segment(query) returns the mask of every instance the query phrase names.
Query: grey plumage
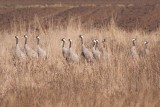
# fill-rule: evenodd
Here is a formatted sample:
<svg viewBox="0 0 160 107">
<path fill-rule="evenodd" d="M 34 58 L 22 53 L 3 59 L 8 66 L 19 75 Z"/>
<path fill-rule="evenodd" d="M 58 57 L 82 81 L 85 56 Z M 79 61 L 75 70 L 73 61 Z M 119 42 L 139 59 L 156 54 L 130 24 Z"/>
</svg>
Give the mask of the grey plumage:
<svg viewBox="0 0 160 107">
<path fill-rule="evenodd" d="M 139 57 L 139 55 L 137 51 L 136 44 L 135 43 L 136 39 L 132 39 L 132 43 L 131 52 L 132 57 L 137 58 Z"/>
<path fill-rule="evenodd" d="M 91 41 L 93 42 L 93 46 L 92 51 L 93 55 L 94 55 L 96 48 L 96 40 Z"/>
<path fill-rule="evenodd" d="M 24 34 L 25 42 L 24 48 L 26 53 L 28 57 L 33 58 L 38 58 L 38 54 L 31 48 L 29 47 L 27 43 L 27 38 L 29 38 L 25 35 Z"/>
<path fill-rule="evenodd" d="M 97 40 L 93 40 L 93 46 L 92 51 L 93 55 L 96 60 L 100 60 L 101 56 L 101 52 L 99 51 L 98 46 L 99 41 Z"/>
<path fill-rule="evenodd" d="M 36 36 L 37 42 L 37 49 L 38 57 L 42 58 L 47 59 L 47 54 L 45 50 L 41 48 L 39 44 L 40 40 L 40 37 L 38 36 Z"/>
<path fill-rule="evenodd" d="M 16 57 L 20 59 L 26 60 L 26 54 L 24 53 L 23 52 L 20 47 L 18 43 L 19 41 L 19 40 L 18 36 L 15 36 L 16 40 L 16 49 L 15 54 L 16 52 Z"/>
<path fill-rule="evenodd" d="M 63 42 L 62 47 L 62 51 L 63 57 L 67 60 L 69 56 L 69 48 L 66 48 L 65 46 L 65 42 L 66 42 L 65 38 L 62 38 L 61 41 Z"/>
<path fill-rule="evenodd" d="M 103 45 L 102 48 L 102 56 L 103 60 L 106 60 L 107 58 L 107 52 L 105 46 L 106 39 L 103 39 L 102 44 Z"/>
<path fill-rule="evenodd" d="M 71 47 L 72 43 L 72 41 L 73 40 L 69 39 L 70 44 L 69 47 L 69 55 L 68 60 L 73 62 L 77 62 L 78 63 L 79 62 L 79 58 L 77 54 L 76 53 L 72 51 Z"/>
<path fill-rule="evenodd" d="M 105 61 L 106 60 L 111 60 L 112 56 L 112 52 L 111 52 L 110 48 L 106 48 L 105 44 L 106 40 L 107 39 L 103 39 L 102 42 L 102 55 L 101 55 L 103 60 Z"/>
<path fill-rule="evenodd" d="M 144 43 L 144 53 L 145 55 L 149 55 L 148 42 L 146 40 Z"/>
<path fill-rule="evenodd" d="M 93 56 L 92 52 L 91 52 L 86 48 L 84 44 L 84 40 L 82 35 L 79 36 L 81 40 L 82 50 L 82 56 L 89 62 L 93 62 L 93 58 L 94 60 Z"/>
</svg>

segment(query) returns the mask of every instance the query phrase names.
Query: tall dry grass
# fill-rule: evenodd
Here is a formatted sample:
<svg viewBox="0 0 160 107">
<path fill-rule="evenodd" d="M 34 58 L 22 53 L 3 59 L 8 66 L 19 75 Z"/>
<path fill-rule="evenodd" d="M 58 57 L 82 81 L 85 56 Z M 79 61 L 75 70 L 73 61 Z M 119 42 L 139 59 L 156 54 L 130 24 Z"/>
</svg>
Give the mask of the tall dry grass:
<svg viewBox="0 0 160 107">
<path fill-rule="evenodd" d="M 34 26 L 30 26 L 26 29 L 25 23 L 22 22 L 21 25 L 13 25 L 11 32 L 4 31 L 0 33 L 0 49 L 1 47 L 0 56 L 0 106 L 3 107 L 159 107 L 160 103 L 160 35 L 159 31 L 151 33 L 136 30 L 132 32 L 127 32 L 117 28 L 113 20 L 107 28 L 95 29 L 83 29 L 80 23 L 75 23 L 71 20 L 66 29 L 59 26 L 52 28 L 53 24 L 48 22 L 49 28 L 45 31 L 36 17 Z M 73 48 L 78 54 L 80 57 L 80 41 L 78 37 L 79 34 L 84 35 L 86 46 L 91 49 L 91 40 L 95 38 L 99 39 L 100 41 L 105 38 L 107 41 L 105 45 L 107 50 L 111 50 L 112 55 L 109 61 L 108 60 L 99 62 L 95 62 L 92 64 L 83 63 L 83 61 L 79 64 L 67 64 L 61 53 L 61 38 L 71 38 L 73 41 Z M 36 49 L 36 41 L 35 37 L 37 34 L 36 28 L 39 29 L 41 40 L 41 46 L 47 51 L 49 58 L 45 61 L 36 59 L 27 61 L 19 61 L 13 58 L 15 47 L 15 35 L 19 35 L 20 39 L 20 45 L 23 49 L 24 41 L 23 35 L 27 33 L 29 37 L 29 45 L 35 49 Z M 131 39 L 137 37 L 137 47 L 138 51 L 144 50 L 143 42 L 147 40 L 149 43 L 150 56 L 142 57 L 136 60 L 131 57 L 129 53 L 131 45 Z"/>
</svg>

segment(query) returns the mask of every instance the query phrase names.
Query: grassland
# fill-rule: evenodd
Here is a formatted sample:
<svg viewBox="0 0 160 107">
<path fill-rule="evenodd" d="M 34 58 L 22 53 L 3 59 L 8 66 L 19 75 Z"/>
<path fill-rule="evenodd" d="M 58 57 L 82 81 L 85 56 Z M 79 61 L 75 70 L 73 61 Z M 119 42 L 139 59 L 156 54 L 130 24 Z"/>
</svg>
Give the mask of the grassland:
<svg viewBox="0 0 160 107">
<path fill-rule="evenodd" d="M 128 32 L 118 28 L 112 19 L 108 26 L 100 29 L 92 28 L 84 29 L 80 21 L 70 20 L 65 30 L 61 25 L 55 27 L 53 22 L 49 19 L 48 25 L 48 29 L 44 29 L 38 17 L 33 20 L 34 23 L 26 28 L 26 23 L 22 22 L 18 25 L 13 23 L 12 28 L 9 32 L 4 30 L 0 32 L 0 49 L 1 47 L 0 56 L 0 106 L 3 107 L 159 107 L 160 103 L 160 59 L 159 61 L 160 53 L 160 34 L 159 30 L 149 33 L 147 33 L 141 30 L 135 30 L 132 32 Z M 104 47 L 111 52 L 110 60 L 96 62 L 92 64 L 84 63 L 82 59 L 81 64 L 68 64 L 61 55 L 61 38 L 65 37 L 67 39 L 71 38 L 73 41 L 73 49 L 80 57 L 81 50 L 78 35 L 80 34 L 84 35 L 86 46 L 91 49 L 91 40 L 95 38 L 99 39 L 100 41 L 105 38 L 107 41 Z M 36 28 L 40 29 L 41 45 L 47 52 L 49 57 L 46 61 L 36 59 L 25 61 L 20 61 L 14 58 L 15 44 L 15 35 L 19 35 L 20 39 L 20 45 L 23 49 L 24 41 L 23 35 L 27 33 L 29 37 L 29 45 L 36 50 L 36 41 L 35 37 L 37 34 Z M 148 40 L 150 53 L 148 56 L 135 59 L 130 55 L 131 42 L 132 38 L 137 38 L 137 47 L 138 51 L 143 51 L 144 47 L 143 42 Z"/>
<path fill-rule="evenodd" d="M 132 2 L 127 4 L 119 3 L 109 3 L 98 4 L 92 3 L 75 3 L 77 4 L 71 3 L 53 3 L 49 4 L 45 3 L 34 4 L 23 4 L 19 3 L 15 4 L 5 4 L 7 5 L 0 4 L 0 31 L 5 30 L 11 30 L 14 22 L 17 25 L 24 22 L 28 24 L 29 23 L 33 20 L 36 15 L 41 21 L 42 26 L 48 28 L 48 20 L 52 20 L 53 21 L 55 26 L 62 25 L 66 27 L 69 22 L 71 17 L 75 20 L 81 20 L 83 28 L 91 25 L 97 28 L 104 26 L 109 24 L 112 17 L 114 17 L 116 23 L 119 28 L 129 31 L 131 31 L 135 29 L 142 29 L 149 32 L 155 31 L 159 28 L 160 22 L 160 7 L 159 3 L 154 2 L 150 4 L 147 4 L 143 3 L 138 5 L 133 3 Z M 28 26 L 30 25 L 25 25 Z"/>
<path fill-rule="evenodd" d="M 68 4 L 68 3 L 73 4 L 88 4 L 92 3 L 97 4 L 110 4 L 108 3 L 117 4 L 131 4 L 129 3 L 136 4 L 155 4 L 160 3 L 158 0 L 151 0 L 153 1 L 149 0 L 140 0 L 142 1 L 136 0 L 37 0 L 39 1 L 35 0 L 13 0 L 15 1 L 9 0 L 1 0 L 0 3 L 0 4 L 5 5 L 12 5 L 21 4 L 25 5 L 36 4 L 52 4 L 56 3 L 57 5 L 57 3 Z"/>
</svg>

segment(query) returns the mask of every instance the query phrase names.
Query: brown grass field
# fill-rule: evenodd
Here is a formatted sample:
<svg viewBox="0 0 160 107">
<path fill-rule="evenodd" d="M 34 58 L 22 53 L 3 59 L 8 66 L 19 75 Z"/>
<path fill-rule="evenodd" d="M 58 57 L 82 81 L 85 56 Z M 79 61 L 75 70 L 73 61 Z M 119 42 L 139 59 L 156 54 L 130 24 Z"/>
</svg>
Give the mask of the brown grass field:
<svg viewBox="0 0 160 107">
<path fill-rule="evenodd" d="M 107 25 L 109 24 L 112 17 L 114 17 L 116 23 L 118 27 L 124 30 L 131 31 L 135 29 L 141 29 L 145 31 L 150 32 L 157 30 L 158 27 L 159 29 L 160 21 L 160 2 L 157 1 L 159 0 L 141 0 L 139 4 L 139 0 L 130 0 L 130 2 L 127 2 L 127 0 L 120 0 L 124 2 L 116 2 L 114 3 L 108 0 L 108 2 L 103 0 L 102 0 L 104 3 L 99 4 L 99 2 L 94 2 L 100 0 L 93 0 L 93 2 L 91 2 L 87 3 L 82 0 L 82 4 L 80 3 L 71 2 L 67 3 L 61 3 L 57 4 L 53 2 L 57 0 L 55 0 L 52 2 L 41 0 L 36 4 L 36 1 L 26 0 L 15 0 L 15 2 L 6 2 L 8 1 L 4 2 L 0 1 L 0 30 L 12 29 L 11 26 L 14 22 L 17 26 L 18 25 L 23 22 L 27 23 L 26 24 L 30 23 L 34 19 L 35 15 L 40 19 L 41 24 L 43 24 L 43 27 L 48 28 L 48 20 L 52 20 L 53 21 L 55 26 L 60 25 L 68 26 L 68 20 L 69 22 L 71 17 L 74 17 L 74 20 L 81 20 L 83 28 L 86 27 L 93 26 L 97 28 L 99 28 L 103 25 Z M 25 3 L 23 5 L 22 1 Z M 147 2 L 142 2 L 142 1 L 146 1 Z M 91 0 L 87 0 L 85 1 L 89 1 Z M 112 1 L 116 1 L 118 0 L 114 0 Z M 148 1 L 152 1 L 151 3 Z"/>
<path fill-rule="evenodd" d="M 158 28 L 151 32 L 147 32 L 141 29 L 135 29 L 129 32 L 129 31 L 119 28 L 112 17 L 108 25 L 98 28 L 94 27 L 91 20 L 89 25 L 84 27 L 83 20 L 79 20 L 74 17 L 70 17 L 65 27 L 60 24 L 56 24 L 51 18 L 47 18 L 47 28 L 44 24 L 43 20 L 36 14 L 33 19 L 29 21 L 19 18 L 18 23 L 15 20 L 10 23 L 9 29 L 2 28 L 0 31 L 0 49 L 1 47 L 0 56 L 0 107 L 159 107 L 160 105 L 160 32 Z M 105 48 L 109 51 L 111 55 L 109 59 L 104 61 L 94 62 L 93 64 L 85 63 L 82 58 L 79 64 L 66 62 L 62 55 L 61 48 L 62 45 L 61 38 L 65 37 L 67 39 L 71 38 L 73 41 L 73 45 L 72 49 L 80 56 L 81 52 L 81 46 L 79 36 L 80 34 L 84 35 L 85 40 L 85 44 L 90 50 L 92 47 L 92 40 L 96 38 L 101 41 L 105 38 L 106 40 Z M 35 51 L 36 49 L 36 42 L 37 30 L 35 29 L 39 29 L 41 40 L 41 45 L 47 52 L 49 56 L 47 60 L 35 59 L 25 61 L 16 59 L 14 56 L 15 50 L 15 36 L 18 35 L 20 39 L 20 45 L 23 50 L 24 44 L 24 40 L 23 35 L 27 33 L 29 38 L 28 43 Z M 144 50 L 144 41 L 148 41 L 149 51 L 150 51 L 149 55 L 135 59 L 130 54 L 130 49 L 132 45 L 132 38 L 137 38 L 136 44 L 139 53 Z M 103 46 L 100 42 L 99 47 Z"/>
</svg>

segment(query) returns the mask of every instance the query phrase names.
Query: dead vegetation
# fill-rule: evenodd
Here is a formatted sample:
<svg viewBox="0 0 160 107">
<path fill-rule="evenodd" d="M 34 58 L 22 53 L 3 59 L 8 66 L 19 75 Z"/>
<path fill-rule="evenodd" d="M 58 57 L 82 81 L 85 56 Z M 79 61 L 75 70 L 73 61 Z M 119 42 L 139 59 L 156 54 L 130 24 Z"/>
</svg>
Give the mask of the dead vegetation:
<svg viewBox="0 0 160 107">
<path fill-rule="evenodd" d="M 61 25 L 65 26 L 68 25 L 70 19 L 74 17 L 74 20 L 81 20 L 83 27 L 94 26 L 95 28 L 99 28 L 102 26 L 108 25 L 109 24 L 112 17 L 114 17 L 117 26 L 128 31 L 131 31 L 135 29 L 142 29 L 150 32 L 155 31 L 159 28 L 160 22 L 160 7 L 159 3 L 154 2 L 150 4 L 147 4 L 143 3 L 138 5 L 131 2 L 129 4 L 121 3 L 109 3 L 97 4 L 93 3 L 75 3 L 77 4 L 71 3 L 63 3 L 37 4 L 24 4 L 18 3 L 15 5 L 0 5 L 0 30 L 12 29 L 12 26 L 14 22 L 17 26 L 17 24 L 24 23 L 24 21 L 27 25 L 29 23 L 34 19 L 35 15 L 38 16 L 42 23 L 44 27 L 49 28 L 48 23 L 51 19 L 52 20 L 56 26 Z"/>
<path fill-rule="evenodd" d="M 19 61 L 13 58 L 13 56 L 15 45 L 15 40 L 14 36 L 17 35 L 20 37 L 20 44 L 23 49 L 24 42 L 23 35 L 28 33 L 29 38 L 28 42 L 35 50 L 36 39 L 35 39 L 37 32 L 32 27 L 28 27 L 27 32 L 26 29 L 25 23 L 21 23 L 19 30 L 19 25 L 15 25 L 11 32 L 3 31 L 0 32 L 0 49 L 1 47 L 0 56 L 0 106 L 3 107 L 70 107 L 159 107 L 160 103 L 160 95 L 159 91 L 160 87 L 160 59 L 159 61 L 160 53 L 160 32 L 158 31 L 151 33 L 147 33 L 140 31 L 127 32 L 119 29 L 114 23 L 114 20 L 107 28 L 97 29 L 83 29 L 80 23 L 70 22 L 65 30 L 60 26 L 52 28 L 52 21 L 49 22 L 49 27 L 47 30 L 43 29 L 37 17 L 34 21 L 34 26 L 38 28 L 40 32 L 42 46 L 47 50 L 48 55 L 48 59 L 45 61 L 37 59 L 26 61 Z M 73 48 L 80 56 L 80 41 L 78 35 L 83 34 L 86 40 L 85 42 L 88 48 L 91 48 L 91 41 L 94 37 L 100 40 L 106 38 L 106 49 L 110 49 L 112 53 L 111 59 L 101 62 L 90 64 L 81 62 L 80 64 L 67 64 L 63 58 L 61 52 L 61 38 L 71 38 L 74 44 Z M 150 55 L 145 57 L 141 57 L 138 59 L 134 59 L 129 55 L 130 48 L 132 44 L 131 39 L 137 37 L 137 45 L 138 51 L 143 50 L 143 42 L 147 40 L 149 43 Z"/>
</svg>

